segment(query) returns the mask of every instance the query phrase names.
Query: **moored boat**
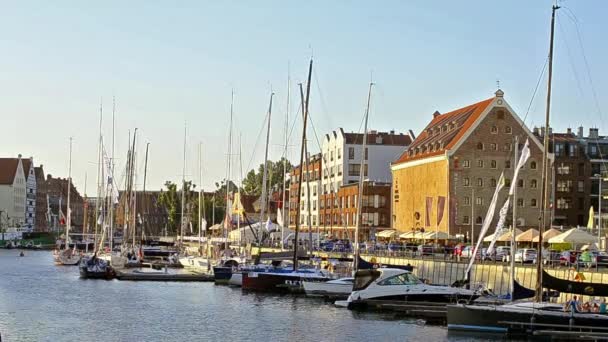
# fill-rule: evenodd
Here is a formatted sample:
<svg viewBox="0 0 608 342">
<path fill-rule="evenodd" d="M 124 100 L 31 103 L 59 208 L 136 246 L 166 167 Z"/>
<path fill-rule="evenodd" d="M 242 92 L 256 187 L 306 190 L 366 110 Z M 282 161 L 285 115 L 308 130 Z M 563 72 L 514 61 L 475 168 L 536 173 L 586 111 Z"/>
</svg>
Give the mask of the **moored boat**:
<svg viewBox="0 0 608 342">
<path fill-rule="evenodd" d="M 353 288 L 354 282 L 354 277 L 347 277 L 345 278 L 340 278 L 335 280 L 331 280 L 323 282 L 309 281 L 303 281 L 302 285 L 307 296 L 313 296 L 331 298 L 333 299 L 346 298 L 351 294 Z"/>
<path fill-rule="evenodd" d="M 79 267 L 80 277 L 84 279 L 113 279 L 116 275 L 114 270 L 110 264 L 106 260 L 102 259 L 96 257 L 96 255 L 86 257 L 82 258 Z"/>
<path fill-rule="evenodd" d="M 273 271 L 261 272 L 246 272 L 242 273 L 242 286 L 243 290 L 267 292 L 292 293 L 303 292 L 302 281 L 327 281 L 331 279 L 328 276 L 316 270 L 271 270 Z"/>
</svg>

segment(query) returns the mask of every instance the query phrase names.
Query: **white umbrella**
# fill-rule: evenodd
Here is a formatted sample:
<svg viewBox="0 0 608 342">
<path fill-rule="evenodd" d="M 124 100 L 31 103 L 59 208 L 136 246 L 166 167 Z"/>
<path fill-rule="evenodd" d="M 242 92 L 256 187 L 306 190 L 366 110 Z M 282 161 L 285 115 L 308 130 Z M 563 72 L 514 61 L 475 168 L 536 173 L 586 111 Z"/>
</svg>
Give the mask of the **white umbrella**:
<svg viewBox="0 0 608 342">
<path fill-rule="evenodd" d="M 438 232 L 432 231 L 434 232 L 429 232 L 425 234 L 424 235 L 424 239 L 431 240 L 437 239 L 438 240 L 451 240 L 455 239 L 454 237 L 445 232 L 440 231 Z"/>
<path fill-rule="evenodd" d="M 597 237 L 594 236 L 587 233 L 582 230 L 575 228 L 573 228 L 548 240 L 549 243 L 559 243 L 582 244 L 588 244 L 593 243 L 597 241 Z"/>
<path fill-rule="evenodd" d="M 554 228 L 551 228 L 543 233 L 543 241 L 547 241 L 552 238 L 556 236 L 561 234 L 562 232 Z M 537 234 L 532 240 L 532 242 L 539 242 L 539 237 Z"/>
<path fill-rule="evenodd" d="M 385 230 L 380 232 L 376 234 L 377 237 L 384 238 L 390 238 L 394 235 L 396 234 L 396 230 L 390 229 L 389 230 Z"/>
</svg>

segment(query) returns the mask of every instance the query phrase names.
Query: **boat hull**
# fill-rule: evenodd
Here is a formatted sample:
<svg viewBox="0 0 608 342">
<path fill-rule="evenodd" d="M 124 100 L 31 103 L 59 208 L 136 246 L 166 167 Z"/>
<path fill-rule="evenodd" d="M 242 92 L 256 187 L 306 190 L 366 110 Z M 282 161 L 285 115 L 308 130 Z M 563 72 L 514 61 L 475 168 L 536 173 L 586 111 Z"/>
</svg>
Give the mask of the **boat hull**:
<svg viewBox="0 0 608 342">
<path fill-rule="evenodd" d="M 80 272 L 80 277 L 83 279 L 102 279 L 109 280 L 114 279 L 116 275 L 114 271 L 111 267 L 108 266 L 108 267 L 102 270 L 95 271 L 89 270 L 89 268 L 85 266 L 80 266 L 79 270 Z"/>
<path fill-rule="evenodd" d="M 306 295 L 312 297 L 323 297 L 337 299 L 344 299 L 348 297 L 352 291 L 353 284 L 338 284 L 330 282 L 312 282 L 304 281 L 302 284 Z"/>
<path fill-rule="evenodd" d="M 243 280 L 243 276 L 242 272 L 234 272 L 236 273 L 232 273 L 230 280 L 228 282 L 229 285 L 233 286 L 242 287 Z"/>
<path fill-rule="evenodd" d="M 536 329 L 543 329 L 542 325 L 552 325 L 550 330 L 569 330 L 569 324 L 578 326 L 589 327 L 605 327 L 608 322 L 608 316 L 588 313 L 576 314 L 572 315 L 568 312 L 558 311 L 543 312 L 543 310 L 506 310 L 498 306 L 460 305 L 449 305 L 447 308 L 447 324 L 449 330 L 464 331 L 483 333 L 494 333 L 514 335 L 525 335 Z M 539 325 L 535 327 L 529 325 L 532 323 Z"/>
<path fill-rule="evenodd" d="M 214 267 L 213 268 L 214 276 L 214 280 L 215 284 L 228 285 L 231 278 L 232 277 L 233 269 L 232 267 L 222 266 L 216 266 Z"/>
<path fill-rule="evenodd" d="M 242 275 L 242 286 L 243 290 L 266 292 L 289 293 L 304 293 L 302 282 L 309 280 L 311 281 L 316 280 L 316 281 L 329 280 L 326 278 L 320 277 L 313 274 L 307 275 L 287 273 L 271 273 L 249 272 L 244 272 Z"/>
</svg>

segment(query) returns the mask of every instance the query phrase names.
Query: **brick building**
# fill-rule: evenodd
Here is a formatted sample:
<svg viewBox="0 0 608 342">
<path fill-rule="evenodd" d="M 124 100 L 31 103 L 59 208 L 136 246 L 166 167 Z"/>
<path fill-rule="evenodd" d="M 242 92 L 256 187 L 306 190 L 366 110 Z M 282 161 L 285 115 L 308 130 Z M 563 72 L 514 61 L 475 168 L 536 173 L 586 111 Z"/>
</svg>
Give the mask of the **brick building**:
<svg viewBox="0 0 608 342">
<path fill-rule="evenodd" d="M 44 174 L 43 165 L 34 168 L 34 171 L 36 179 L 36 192 L 35 219 L 35 226 L 34 224 L 35 231 L 44 232 L 49 231 L 48 199 L 47 194 L 48 194 L 45 176 Z"/>
<path fill-rule="evenodd" d="M 60 223 L 60 218 L 59 209 L 61 205 L 61 211 L 63 215 L 67 215 L 67 205 L 68 183 L 69 183 L 67 178 L 53 178 L 52 175 L 48 174 L 45 182 L 47 190 L 51 219 L 51 228 L 61 230 L 64 228 Z M 84 200 L 72 182 L 71 184 L 70 191 L 71 223 L 72 232 L 82 232 L 84 220 Z"/>
<path fill-rule="evenodd" d="M 542 145 L 506 102 L 502 91 L 498 90 L 492 98 L 443 114 L 435 112 L 430 122 L 410 146 L 391 166 L 393 177 L 393 227 L 403 232 L 421 230 L 437 230 L 460 236 L 470 235 L 471 228 L 478 235 L 500 175 L 504 171 L 505 181 L 509 186 L 514 170 L 514 149 L 515 136 L 519 138 L 519 149 L 529 138 L 531 155 L 521 172 L 518 180 L 517 217 L 517 226 L 522 228 L 537 227 L 539 223 L 542 181 Z M 509 193 L 506 186 L 499 195 L 497 209 L 501 207 Z M 493 227 L 499 218 L 495 214 Z M 508 215 L 507 225 L 511 225 L 511 219 Z"/>
</svg>

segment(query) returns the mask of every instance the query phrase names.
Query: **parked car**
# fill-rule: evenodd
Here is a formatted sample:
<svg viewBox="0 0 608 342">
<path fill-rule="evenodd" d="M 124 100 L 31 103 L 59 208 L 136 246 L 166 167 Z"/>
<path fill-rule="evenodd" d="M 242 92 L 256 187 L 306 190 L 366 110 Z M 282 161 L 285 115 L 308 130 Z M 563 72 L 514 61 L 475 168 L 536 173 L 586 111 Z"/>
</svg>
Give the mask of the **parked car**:
<svg viewBox="0 0 608 342">
<path fill-rule="evenodd" d="M 528 262 L 532 263 L 536 261 L 537 255 L 536 249 L 524 248 L 526 249 L 518 249 L 515 254 L 514 257 L 514 261 L 517 262 L 524 263 L 528 263 Z"/>
<path fill-rule="evenodd" d="M 473 253 L 474 247 L 470 246 L 466 246 L 462 251 L 462 252 L 461 256 L 467 258 L 471 258 Z M 486 257 L 485 256 L 487 252 L 487 248 L 481 248 L 477 251 L 477 255 L 475 257 L 476 260 L 482 259 L 482 256 Z"/>
<path fill-rule="evenodd" d="M 429 256 L 434 254 L 434 247 L 431 245 L 419 245 L 417 248 L 417 254 L 423 256 Z"/>
<path fill-rule="evenodd" d="M 495 261 L 499 261 L 504 262 L 502 261 L 507 261 L 510 254 L 510 246 L 500 246 L 495 248 L 493 253 L 491 254 L 493 255 L 486 255 L 486 259 Z"/>
<path fill-rule="evenodd" d="M 598 267 L 608 267 L 608 253 L 601 251 L 603 252 L 597 252 L 596 259 L 596 263 Z"/>
<path fill-rule="evenodd" d="M 560 262 L 560 257 L 561 253 L 559 251 L 555 250 L 551 250 L 543 249 L 542 253 L 543 255 L 543 264 L 548 265 L 550 265 L 554 266 L 559 264 Z"/>
</svg>

